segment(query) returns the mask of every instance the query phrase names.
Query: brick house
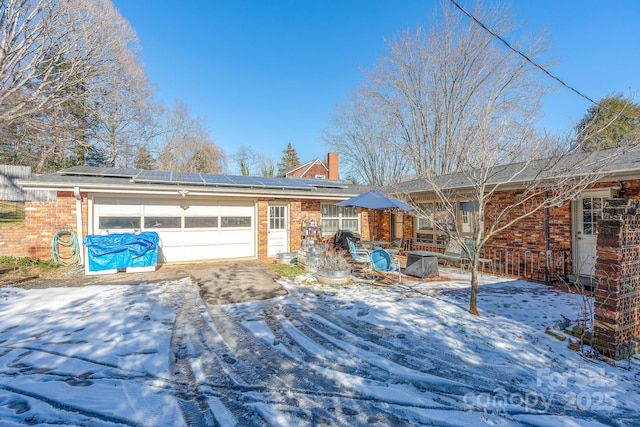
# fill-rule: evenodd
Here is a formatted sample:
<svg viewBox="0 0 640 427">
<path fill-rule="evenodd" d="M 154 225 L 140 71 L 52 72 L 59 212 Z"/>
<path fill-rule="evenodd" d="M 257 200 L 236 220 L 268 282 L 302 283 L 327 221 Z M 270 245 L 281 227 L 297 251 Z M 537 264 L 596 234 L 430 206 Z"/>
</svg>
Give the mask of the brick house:
<svg viewBox="0 0 640 427">
<path fill-rule="evenodd" d="M 600 180 L 583 191 L 572 200 L 546 210 L 542 210 L 518 222 L 489 241 L 485 247 L 482 256 L 493 260 L 493 264 L 486 264 L 487 268 L 493 267 L 495 272 L 499 274 L 524 278 L 540 282 L 551 282 L 567 278 L 577 278 L 591 283 L 595 274 L 598 221 L 602 219 L 605 201 L 611 198 L 640 198 L 640 149 L 635 148 L 607 164 Z M 446 233 L 435 226 L 425 217 L 392 212 L 384 212 L 376 217 L 376 229 L 380 233 L 373 238 L 384 240 L 393 240 L 403 238 L 405 249 L 443 251 L 447 240 Z M 438 208 L 438 200 L 435 194 L 424 180 L 415 179 L 387 189 L 388 193 L 409 197 L 414 205 L 421 205 L 419 211 L 432 211 Z M 465 190 L 463 174 L 447 176 L 447 181 L 457 194 L 456 228 L 464 234 L 470 234 L 470 222 L 464 205 L 470 203 L 464 196 Z M 494 194 L 487 208 L 488 214 L 503 206 L 508 206 L 518 195 L 529 178 L 525 173 L 520 181 L 512 179 Z M 509 174 L 505 172 L 505 176 L 496 175 L 497 183 L 506 182 Z M 578 160 L 569 171 L 579 170 L 580 164 Z"/>
<path fill-rule="evenodd" d="M 350 229 L 357 232 L 367 228 L 367 216 L 352 208 L 337 208 L 335 203 L 364 192 L 366 188 L 335 180 L 321 179 L 273 178 L 163 172 L 110 168 L 75 167 L 52 174 L 23 178 L 19 183 L 24 189 L 53 191 L 57 196 L 51 201 L 25 203 L 25 223 L 18 226 L 0 228 L 0 255 L 27 256 L 52 259 L 51 241 L 58 230 L 73 230 L 81 241 L 86 235 L 143 231 L 157 231 L 161 241 L 161 260 L 165 262 L 181 262 L 218 259 L 275 257 L 277 253 L 297 250 L 302 245 L 304 226 L 311 222 L 319 225 L 320 237 L 330 236 L 339 229 Z"/>
<path fill-rule="evenodd" d="M 25 189 L 57 191 L 57 200 L 49 202 L 26 202 L 26 222 L 22 226 L 0 228 L 0 255 L 34 256 L 46 259 L 51 257 L 51 240 L 56 230 L 73 229 L 81 239 L 88 234 L 142 230 L 157 230 L 161 236 L 165 260 L 171 262 L 242 257 L 269 258 L 282 251 L 295 251 L 301 245 L 305 223 L 312 222 L 320 225 L 321 235 L 327 238 L 340 228 L 359 232 L 363 239 L 394 240 L 402 238 L 406 249 L 442 250 L 445 234 L 419 215 L 396 212 L 370 212 L 353 208 L 338 208 L 334 204 L 370 189 L 334 180 L 243 177 L 201 174 L 187 174 L 129 169 L 76 167 L 52 174 L 23 179 L 20 183 Z M 593 278 L 594 274 L 598 220 L 602 217 L 604 201 L 612 197 L 640 198 L 640 150 L 633 150 L 609 166 L 605 177 L 574 200 L 538 213 L 516 224 L 486 244 L 483 256 L 494 260 L 493 265 L 497 273 L 546 282 L 572 275 Z M 411 196 L 412 202 L 427 208 L 436 206 L 436 198 L 419 179 L 387 191 Z M 494 203 L 506 203 L 519 192 L 517 183 L 511 182 L 509 187 L 495 194 Z M 464 210 L 459 208 L 457 225 L 463 232 L 467 226 Z M 462 206 L 467 200 L 461 199 L 457 202 Z M 376 230 L 376 236 L 370 236 L 370 230 Z"/>
<path fill-rule="evenodd" d="M 327 162 L 327 166 L 318 158 L 301 165 L 283 174 L 285 178 L 300 178 L 319 179 L 338 180 L 339 176 L 338 153 L 328 153 Z"/>
</svg>

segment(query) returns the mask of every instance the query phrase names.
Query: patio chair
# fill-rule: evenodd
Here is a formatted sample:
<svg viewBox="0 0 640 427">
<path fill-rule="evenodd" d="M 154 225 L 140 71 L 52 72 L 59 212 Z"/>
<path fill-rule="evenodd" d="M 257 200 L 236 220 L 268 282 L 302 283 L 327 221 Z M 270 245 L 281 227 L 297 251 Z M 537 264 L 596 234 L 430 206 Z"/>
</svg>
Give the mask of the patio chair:
<svg viewBox="0 0 640 427">
<path fill-rule="evenodd" d="M 459 264 L 461 272 L 465 270 L 465 262 L 467 259 L 466 255 L 463 249 L 458 242 L 453 239 L 449 239 L 446 245 L 444 253 L 438 255 L 438 258 L 444 261 L 444 265 L 450 265 L 453 263 Z"/>
<path fill-rule="evenodd" d="M 366 277 L 370 271 L 371 265 L 371 255 L 369 251 L 365 249 L 361 248 L 357 248 L 355 244 L 352 240 L 348 240 L 348 245 L 351 258 L 352 267 L 356 265 L 362 265 Z"/>
<path fill-rule="evenodd" d="M 388 251 L 384 249 L 375 249 L 371 254 L 371 264 L 373 269 L 377 272 L 386 274 L 396 272 L 398 273 L 398 283 L 401 283 L 402 277 L 399 260 L 392 258 Z"/>
<path fill-rule="evenodd" d="M 395 255 L 400 253 L 403 249 L 403 239 L 396 239 L 398 240 L 393 240 L 390 244 L 388 249 L 387 250 L 390 254 Z"/>
<path fill-rule="evenodd" d="M 489 270 L 492 274 L 494 272 L 493 261 L 493 259 L 486 258 L 482 258 L 478 257 L 478 263 L 481 264 L 480 273 L 482 274 L 487 264 L 489 265 Z M 465 238 L 464 242 L 466 247 L 468 248 L 470 254 L 473 256 L 474 252 L 473 243 L 470 238 Z M 469 258 L 466 262 L 470 262 Z"/>
</svg>

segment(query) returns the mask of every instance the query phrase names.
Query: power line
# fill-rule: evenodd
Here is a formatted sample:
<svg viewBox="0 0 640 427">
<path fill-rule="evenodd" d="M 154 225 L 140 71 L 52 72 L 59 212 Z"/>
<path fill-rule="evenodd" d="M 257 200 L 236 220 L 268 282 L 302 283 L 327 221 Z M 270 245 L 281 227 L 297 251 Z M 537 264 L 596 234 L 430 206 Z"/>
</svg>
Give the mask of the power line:
<svg viewBox="0 0 640 427">
<path fill-rule="evenodd" d="M 450 0 L 451 3 L 495 38 L 500 41 L 512 51 L 520 56 L 551 78 L 559 83 L 563 86 L 595 105 L 601 107 L 599 103 L 568 84 L 537 63 L 522 52 L 514 47 L 502 37 L 487 27 L 472 14 L 464 9 L 463 7 L 454 0 Z"/>
</svg>

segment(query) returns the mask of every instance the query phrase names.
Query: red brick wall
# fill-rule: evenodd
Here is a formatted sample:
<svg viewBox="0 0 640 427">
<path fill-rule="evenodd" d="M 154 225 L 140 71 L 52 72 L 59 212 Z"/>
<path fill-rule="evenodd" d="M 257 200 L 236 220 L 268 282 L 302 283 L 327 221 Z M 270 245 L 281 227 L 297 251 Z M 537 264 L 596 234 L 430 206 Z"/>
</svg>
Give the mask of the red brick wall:
<svg viewBox="0 0 640 427">
<path fill-rule="evenodd" d="M 596 284 L 594 304 L 593 346 L 602 353 L 617 360 L 627 358 L 640 351 L 640 212 L 638 212 L 638 202 L 625 199 L 613 199 L 608 201 L 604 211 L 605 218 L 599 222 L 599 232 L 597 242 Z"/>
<path fill-rule="evenodd" d="M 315 179 L 317 175 L 321 175 L 325 177 L 325 180 L 328 176 L 328 172 L 326 168 L 321 165 L 316 163 L 305 173 L 303 177 L 306 178 Z"/>
<path fill-rule="evenodd" d="M 488 242 L 487 246 L 502 246 L 541 250 L 545 250 L 545 213 L 543 209 L 530 216 L 523 218 L 497 235 Z M 551 249 L 571 249 L 571 203 L 567 202 L 559 207 L 549 209 L 549 240 Z M 516 191 L 497 193 L 493 199 L 491 205 L 487 207 L 487 224 L 491 223 L 492 219 L 496 216 L 499 209 L 505 207 L 514 202 L 516 195 Z M 505 218 L 504 223 L 523 215 L 534 207 L 540 206 L 541 198 L 514 210 Z"/>
<path fill-rule="evenodd" d="M 30 256 L 46 259 L 51 259 L 51 241 L 56 231 L 63 229 L 70 229 L 77 233 L 76 226 L 75 198 L 71 192 L 59 192 L 57 201 L 51 202 L 26 202 L 25 207 L 25 224 L 21 226 L 0 227 L 0 255 L 12 255 L 17 257 Z M 493 239 L 489 244 L 499 246 L 521 247 L 544 250 L 544 212 L 540 212 L 528 218 L 520 221 Z M 563 207 L 550 209 L 550 240 L 552 249 L 571 249 L 571 203 L 566 203 Z M 298 200 L 290 200 L 291 225 L 290 236 L 290 250 L 295 250 L 301 246 L 300 230 L 303 219 L 314 219 L 320 224 L 320 201 Z M 267 258 L 267 215 L 268 199 L 263 199 L 258 201 L 258 258 Z M 389 213 L 377 211 L 376 216 L 376 238 L 389 241 Z M 361 237 L 365 240 L 371 239 L 370 233 L 373 217 L 372 211 L 363 210 L 361 217 Z M 625 197 L 640 198 L 640 180 L 624 181 L 622 191 Z M 87 195 L 82 193 L 83 225 L 83 236 L 87 234 Z M 405 238 L 413 238 L 413 217 L 408 214 L 405 218 Z M 496 195 L 497 202 L 509 203 L 510 198 L 515 196 L 514 192 L 506 192 Z M 598 187 L 618 186 L 617 182 L 598 185 Z"/>
<path fill-rule="evenodd" d="M 315 220 L 317 224 L 320 224 L 320 201 L 306 200 L 296 200 L 284 201 L 280 199 L 262 199 L 258 201 L 258 217 L 257 221 L 258 233 L 258 258 L 263 259 L 268 259 L 268 207 L 270 202 L 289 203 L 290 227 L 290 235 L 289 247 L 290 251 L 296 251 L 302 245 L 302 225 L 303 221 Z"/>
<path fill-rule="evenodd" d="M 306 169 L 302 168 L 298 171 L 287 175 L 288 178 L 304 178 L 315 179 L 316 175 L 320 175 L 327 179 L 328 179 L 329 172 L 327 170 L 324 166 L 318 163 L 314 163 L 303 175 L 302 173 Z"/>
<path fill-rule="evenodd" d="M 339 157 L 338 153 L 329 152 L 327 161 L 328 175 L 328 179 L 333 180 L 339 180 Z"/>
<path fill-rule="evenodd" d="M 25 223 L 19 226 L 7 227 L 0 227 L 0 255 L 19 257 L 36 257 L 44 260 L 52 258 L 52 241 L 56 232 L 63 229 L 72 230 L 78 235 L 76 224 L 76 200 L 72 192 L 58 192 L 57 200 L 50 202 L 25 202 Z M 83 226 L 83 236 L 87 233 L 87 194 L 82 194 Z"/>
</svg>

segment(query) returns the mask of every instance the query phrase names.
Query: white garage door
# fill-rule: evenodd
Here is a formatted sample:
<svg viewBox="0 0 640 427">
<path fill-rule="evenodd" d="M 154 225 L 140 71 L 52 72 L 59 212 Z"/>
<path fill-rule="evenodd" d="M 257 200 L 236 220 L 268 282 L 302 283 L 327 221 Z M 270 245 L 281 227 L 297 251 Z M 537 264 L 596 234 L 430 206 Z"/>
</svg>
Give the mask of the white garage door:
<svg viewBox="0 0 640 427">
<path fill-rule="evenodd" d="M 146 200 L 141 204 L 140 200 L 103 198 L 94 198 L 94 233 L 123 233 L 139 231 L 154 231 L 158 233 L 160 240 L 161 261 L 171 262 L 246 257 L 253 257 L 255 253 L 254 205 L 227 204 L 178 198 L 168 199 Z"/>
</svg>

